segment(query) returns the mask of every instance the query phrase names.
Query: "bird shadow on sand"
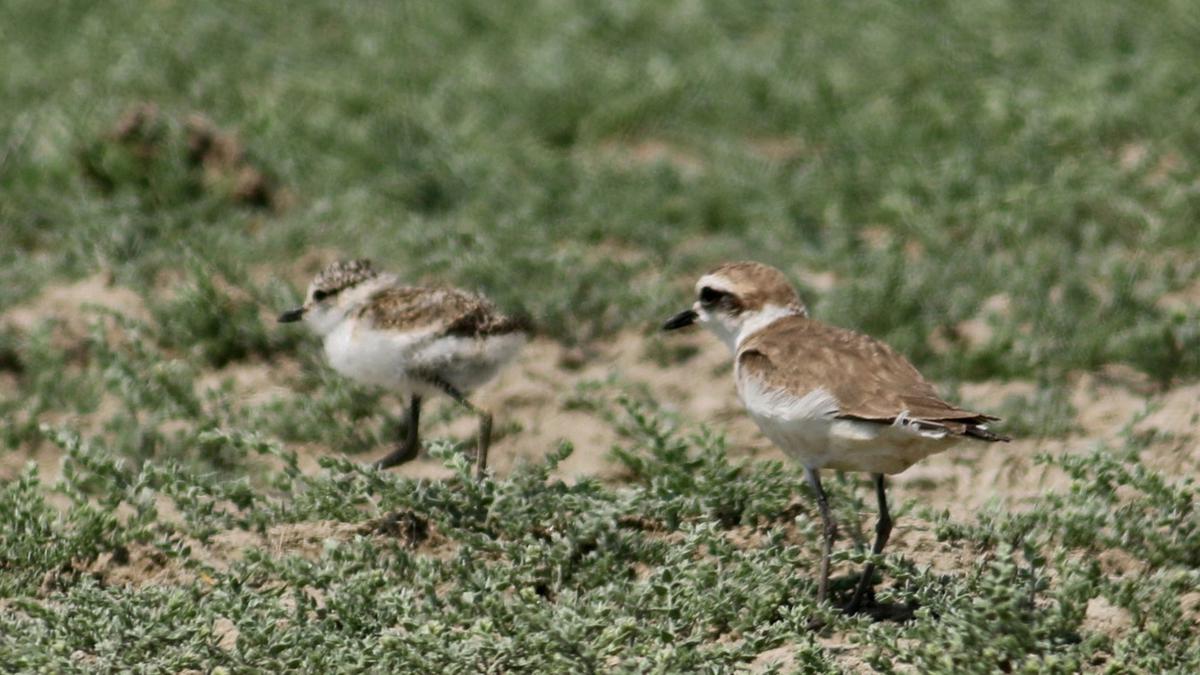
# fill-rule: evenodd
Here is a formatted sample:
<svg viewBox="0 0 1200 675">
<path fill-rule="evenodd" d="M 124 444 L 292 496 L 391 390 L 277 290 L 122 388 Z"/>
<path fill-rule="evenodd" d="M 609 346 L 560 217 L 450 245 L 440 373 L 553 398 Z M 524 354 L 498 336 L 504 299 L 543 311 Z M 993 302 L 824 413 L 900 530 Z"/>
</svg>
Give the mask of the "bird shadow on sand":
<svg viewBox="0 0 1200 675">
<path fill-rule="evenodd" d="M 905 623 L 914 619 L 916 611 L 921 607 L 915 603 L 908 603 L 873 602 L 864 604 L 854 614 L 866 616 L 877 622 L 886 622 Z M 846 611 L 846 607 L 842 607 L 842 611 Z"/>
<path fill-rule="evenodd" d="M 879 603 L 861 607 L 851 614 L 843 603 L 836 606 L 836 611 L 842 615 L 865 616 L 869 618 L 875 623 L 889 622 L 898 623 L 907 623 L 913 619 L 918 606 L 911 604 L 887 603 Z M 816 616 L 810 619 L 806 625 L 807 630 L 814 633 L 820 633 L 831 627 L 835 622 L 825 617 Z"/>
<path fill-rule="evenodd" d="M 849 590 L 843 593 L 834 593 L 832 605 L 837 614 L 845 616 L 864 616 L 876 623 L 885 622 L 906 623 L 914 619 L 920 605 L 914 602 L 897 603 L 877 600 L 872 589 L 858 608 L 850 608 L 854 585 L 859 581 L 857 576 L 832 581 L 838 586 L 846 586 Z M 821 632 L 833 622 L 827 617 L 815 616 L 808 622 L 807 627 L 811 632 Z"/>
</svg>

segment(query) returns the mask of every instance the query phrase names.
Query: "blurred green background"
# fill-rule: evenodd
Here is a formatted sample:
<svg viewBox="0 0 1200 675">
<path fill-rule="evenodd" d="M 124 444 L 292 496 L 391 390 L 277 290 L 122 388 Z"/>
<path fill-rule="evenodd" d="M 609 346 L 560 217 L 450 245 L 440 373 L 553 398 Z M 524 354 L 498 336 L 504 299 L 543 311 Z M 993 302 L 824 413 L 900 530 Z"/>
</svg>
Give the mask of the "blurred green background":
<svg viewBox="0 0 1200 675">
<path fill-rule="evenodd" d="M 683 297 L 690 279 L 720 260 L 745 257 L 775 263 L 797 278 L 832 281 L 803 291 L 822 318 L 881 335 L 941 378 L 1053 377 L 1067 370 L 1125 361 L 1162 382 L 1200 372 L 1196 302 L 1168 300 L 1197 296 L 1200 124 L 1200 6 L 1185 0 L 1143 2 L 596 2 L 110 3 L 9 1 L 0 6 L 0 261 L 0 310 L 28 298 L 51 278 L 111 269 L 120 283 L 141 289 L 188 257 L 235 277 L 238 269 L 274 279 L 312 250 L 367 256 L 413 279 L 438 279 L 484 290 L 507 307 L 527 310 L 553 337 L 583 341 L 627 327 L 644 329 Z M 187 163 L 188 117 L 197 114 L 231 137 L 278 195 L 274 207 L 261 208 L 229 198 L 237 178 L 207 175 Z M 145 102 L 158 107 L 148 159 L 113 135 L 122 115 Z M 963 336 L 963 321 L 987 325 L 981 336 Z"/>
</svg>

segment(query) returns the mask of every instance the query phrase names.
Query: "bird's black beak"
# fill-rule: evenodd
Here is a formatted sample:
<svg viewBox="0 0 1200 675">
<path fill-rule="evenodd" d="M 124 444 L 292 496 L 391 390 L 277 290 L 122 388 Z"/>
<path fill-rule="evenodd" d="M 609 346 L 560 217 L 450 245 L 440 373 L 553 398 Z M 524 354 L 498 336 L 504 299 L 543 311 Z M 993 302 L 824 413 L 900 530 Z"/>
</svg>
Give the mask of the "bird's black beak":
<svg viewBox="0 0 1200 675">
<path fill-rule="evenodd" d="M 670 331 L 686 327 L 696 322 L 698 315 L 696 311 L 688 309 L 673 316 L 664 323 L 661 330 Z"/>
<path fill-rule="evenodd" d="M 303 318 L 305 311 L 303 307 L 298 308 L 286 311 L 279 315 L 278 320 L 279 323 L 287 323 L 299 321 Z"/>
</svg>

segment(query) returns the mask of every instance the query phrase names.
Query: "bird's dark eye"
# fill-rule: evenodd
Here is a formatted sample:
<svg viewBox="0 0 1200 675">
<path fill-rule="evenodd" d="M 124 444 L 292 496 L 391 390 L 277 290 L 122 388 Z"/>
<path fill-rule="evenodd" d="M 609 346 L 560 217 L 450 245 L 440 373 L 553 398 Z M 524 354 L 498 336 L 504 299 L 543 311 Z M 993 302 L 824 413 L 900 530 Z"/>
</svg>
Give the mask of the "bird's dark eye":
<svg viewBox="0 0 1200 675">
<path fill-rule="evenodd" d="M 313 292 L 313 297 L 314 301 L 319 302 L 332 294 L 324 290 L 318 289 Z"/>
<path fill-rule="evenodd" d="M 699 298 L 702 305 L 711 305 L 717 303 L 726 293 L 723 292 L 710 287 L 702 287 Z"/>
</svg>

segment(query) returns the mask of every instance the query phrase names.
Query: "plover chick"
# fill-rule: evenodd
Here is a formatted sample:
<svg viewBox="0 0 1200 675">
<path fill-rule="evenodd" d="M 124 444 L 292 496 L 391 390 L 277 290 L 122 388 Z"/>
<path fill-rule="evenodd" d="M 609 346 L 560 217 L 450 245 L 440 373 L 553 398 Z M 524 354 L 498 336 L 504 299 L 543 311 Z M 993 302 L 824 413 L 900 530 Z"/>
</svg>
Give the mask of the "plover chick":
<svg viewBox="0 0 1200 675">
<path fill-rule="evenodd" d="M 405 286 L 394 275 L 377 272 L 369 260 L 337 261 L 320 272 L 309 285 L 303 306 L 280 314 L 280 323 L 302 321 L 323 338 L 325 355 L 334 370 L 359 382 L 383 387 L 409 398 L 405 433 L 397 448 L 374 464 L 382 470 L 414 459 L 420 450 L 418 426 L 423 397 L 443 393 L 478 416 L 479 422 L 475 474 L 481 479 L 486 468 L 493 416 L 467 399 L 474 389 L 491 379 L 504 364 L 513 358 L 527 339 L 520 321 L 503 315 L 484 297 L 454 288 Z"/>
<path fill-rule="evenodd" d="M 1009 440 L 988 430 L 986 424 L 999 418 L 962 409 L 941 399 L 934 389 L 905 358 L 877 339 L 811 319 L 798 294 L 780 270 L 755 262 L 726 263 L 701 277 L 695 287 L 698 298 L 692 308 L 671 317 L 662 328 L 673 331 L 697 322 L 717 335 L 734 352 L 736 389 L 746 410 L 765 436 L 802 465 L 817 501 L 824 528 L 817 601 L 828 598 L 830 557 L 837 530 L 819 476 L 820 469 L 869 472 L 873 477 L 879 513 L 872 553 L 880 556 L 892 529 L 885 493 L 885 474 L 897 474 L 928 455 L 942 451 L 965 437 L 989 442 Z M 856 612 L 870 589 L 875 563 L 868 563 L 846 610 Z"/>
</svg>

